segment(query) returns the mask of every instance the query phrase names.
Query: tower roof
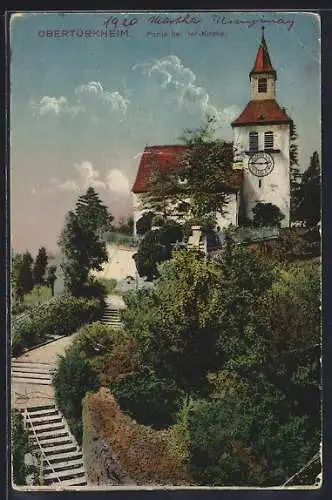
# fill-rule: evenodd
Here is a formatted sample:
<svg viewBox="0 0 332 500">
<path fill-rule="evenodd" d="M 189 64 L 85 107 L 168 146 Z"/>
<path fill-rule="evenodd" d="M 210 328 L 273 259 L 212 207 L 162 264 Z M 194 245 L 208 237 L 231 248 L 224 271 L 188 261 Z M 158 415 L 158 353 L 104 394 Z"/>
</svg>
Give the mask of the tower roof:
<svg viewBox="0 0 332 500">
<path fill-rule="evenodd" d="M 262 27 L 262 35 L 260 45 L 257 54 L 254 66 L 250 73 L 250 77 L 252 74 L 267 73 L 272 73 L 276 78 L 276 72 L 273 67 L 271 61 L 269 53 L 264 35 L 264 27 Z"/>
<path fill-rule="evenodd" d="M 272 124 L 289 123 L 291 120 L 284 108 L 281 108 L 277 102 L 273 99 L 261 100 L 263 101 L 252 100 L 248 103 L 244 110 L 232 123 L 232 127 L 236 126 L 251 125 L 263 125 Z"/>
</svg>

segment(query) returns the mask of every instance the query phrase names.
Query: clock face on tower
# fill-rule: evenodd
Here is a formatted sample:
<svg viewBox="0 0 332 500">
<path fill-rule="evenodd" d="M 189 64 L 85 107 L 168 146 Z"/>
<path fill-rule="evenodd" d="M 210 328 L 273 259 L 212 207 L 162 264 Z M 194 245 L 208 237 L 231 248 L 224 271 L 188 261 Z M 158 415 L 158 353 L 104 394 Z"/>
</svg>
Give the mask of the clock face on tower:
<svg viewBox="0 0 332 500">
<path fill-rule="evenodd" d="M 274 167 L 274 161 L 271 155 L 267 153 L 263 152 L 257 152 L 250 157 L 248 165 L 250 172 L 254 175 L 258 177 L 263 177 L 269 175 L 272 171 Z"/>
</svg>

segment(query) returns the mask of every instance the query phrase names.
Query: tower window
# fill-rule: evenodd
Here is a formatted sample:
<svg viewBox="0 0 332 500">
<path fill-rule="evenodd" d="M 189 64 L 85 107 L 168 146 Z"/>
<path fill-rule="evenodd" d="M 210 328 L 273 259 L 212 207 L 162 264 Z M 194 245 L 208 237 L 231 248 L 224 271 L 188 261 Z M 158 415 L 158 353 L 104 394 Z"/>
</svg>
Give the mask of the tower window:
<svg viewBox="0 0 332 500">
<path fill-rule="evenodd" d="M 263 187 L 262 186 L 262 181 L 260 178 L 258 184 L 259 188 Z"/>
<path fill-rule="evenodd" d="M 249 132 L 249 151 L 257 151 L 258 149 L 258 132 Z"/>
<path fill-rule="evenodd" d="M 258 81 L 258 92 L 261 93 L 266 93 L 267 91 L 267 79 L 265 78 L 259 78 Z"/>
<path fill-rule="evenodd" d="M 274 147 L 274 136 L 273 132 L 269 131 L 270 132 L 265 132 L 264 137 L 264 149 L 273 149 Z"/>
</svg>

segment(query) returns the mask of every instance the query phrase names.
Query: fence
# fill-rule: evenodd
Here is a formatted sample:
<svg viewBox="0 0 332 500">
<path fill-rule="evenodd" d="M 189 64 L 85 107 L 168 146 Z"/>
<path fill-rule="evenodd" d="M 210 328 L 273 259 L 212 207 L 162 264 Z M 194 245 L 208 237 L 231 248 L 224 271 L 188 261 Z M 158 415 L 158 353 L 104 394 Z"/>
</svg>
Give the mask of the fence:
<svg viewBox="0 0 332 500">
<path fill-rule="evenodd" d="M 103 236 L 104 241 L 107 243 L 114 243 L 115 245 L 131 247 L 137 247 L 141 241 L 142 237 L 138 236 L 135 236 L 127 234 L 115 232 L 106 232 Z"/>
<path fill-rule="evenodd" d="M 233 229 L 226 231 L 226 235 L 230 238 L 236 243 L 253 242 L 265 240 L 270 239 L 275 239 L 279 237 L 279 227 L 263 227 L 259 228 L 243 227 L 240 226 Z"/>
</svg>

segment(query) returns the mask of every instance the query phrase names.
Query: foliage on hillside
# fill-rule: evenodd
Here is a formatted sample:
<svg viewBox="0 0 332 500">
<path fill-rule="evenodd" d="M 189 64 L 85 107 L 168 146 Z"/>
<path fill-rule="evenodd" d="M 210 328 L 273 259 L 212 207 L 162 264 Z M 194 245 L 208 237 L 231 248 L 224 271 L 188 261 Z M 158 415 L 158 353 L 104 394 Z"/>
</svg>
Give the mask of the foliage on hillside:
<svg viewBox="0 0 332 500">
<path fill-rule="evenodd" d="M 87 424 L 84 431 L 89 433 L 91 425 L 97 429 L 99 434 L 109 446 L 113 455 L 119 459 L 122 467 L 138 485 L 192 485 L 185 465 L 181 459 L 170 446 L 170 441 L 168 431 L 157 431 L 146 426 L 140 425 L 122 412 L 116 401 L 109 391 L 104 388 L 95 394 L 88 394 L 84 401 L 84 420 Z"/>
<path fill-rule="evenodd" d="M 280 484 L 307 462 L 318 449 L 320 437 L 320 287 L 319 264 L 303 262 L 285 266 L 268 264 L 255 253 L 229 245 L 219 261 L 206 261 L 197 252 L 180 252 L 160 268 L 160 276 L 153 289 L 126 295 L 127 308 L 123 313 L 124 328 L 136 343 L 138 363 L 153 370 L 154 376 L 164 378 L 193 397 L 185 426 L 184 455 L 188 455 L 188 463 L 193 479 L 200 484 L 227 485 L 251 485 L 270 486 Z M 134 395 L 135 389 L 141 394 L 140 405 L 131 414 L 141 423 L 143 409 L 148 413 L 153 410 L 148 391 L 140 392 L 141 382 L 133 373 L 130 379 L 123 377 L 121 390 Z"/>
<path fill-rule="evenodd" d="M 75 332 L 82 324 L 90 322 L 100 317 L 103 307 L 103 303 L 98 299 L 93 299 L 79 298 L 68 296 L 61 296 L 30 308 L 27 312 L 15 317 L 12 323 L 12 352 L 14 356 L 21 354 L 25 348 L 37 345 L 47 340 L 53 335 L 69 335 Z"/>
<path fill-rule="evenodd" d="M 108 405 L 100 395 L 90 395 L 88 400 L 96 402 L 96 424 L 104 430 L 111 447 L 118 451 L 122 465 L 140 485 L 155 481 L 164 484 L 187 479 L 187 474 L 180 466 L 175 480 L 170 470 L 169 457 L 160 470 L 155 453 L 158 446 L 163 454 L 163 444 L 157 443 L 155 436 L 165 436 L 173 465 L 179 460 L 190 474 L 190 482 L 203 485 L 274 486 L 282 484 L 312 458 L 320 447 L 320 266 L 318 262 L 284 262 L 262 259 L 258 252 L 228 243 L 219 259 L 207 260 L 198 251 L 180 251 L 159 267 L 159 277 L 151 288 L 125 294 L 126 309 L 122 312 L 124 331 L 96 323 L 81 329 L 71 349 L 83 357 L 76 368 L 80 374 L 87 368 L 98 383 L 109 387 L 117 401 L 107 415 Z M 84 390 L 77 391 L 80 397 L 97 386 L 68 376 L 67 394 L 75 393 L 75 384 L 80 383 Z M 135 420 L 140 431 L 131 433 L 133 441 L 128 445 L 128 428 L 120 422 L 133 422 L 129 417 Z M 143 461 L 137 462 L 139 435 L 144 438 Z M 93 403 L 89 409 L 93 418 Z M 158 428 L 163 434 L 153 434 Z M 76 419 L 80 418 L 78 405 Z"/>
</svg>

